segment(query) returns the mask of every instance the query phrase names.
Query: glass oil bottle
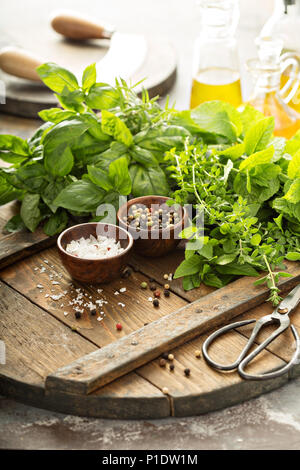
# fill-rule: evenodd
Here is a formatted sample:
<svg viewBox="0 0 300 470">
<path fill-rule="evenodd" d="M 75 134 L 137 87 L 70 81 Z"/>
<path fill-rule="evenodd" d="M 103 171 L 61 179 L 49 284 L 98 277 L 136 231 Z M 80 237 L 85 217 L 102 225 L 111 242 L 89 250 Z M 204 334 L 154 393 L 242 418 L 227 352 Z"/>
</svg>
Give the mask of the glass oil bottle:
<svg viewBox="0 0 300 470">
<path fill-rule="evenodd" d="M 273 14 L 266 23 L 261 32 L 261 37 L 266 37 L 279 38 L 283 40 L 283 53 L 291 53 L 298 60 L 299 68 L 300 66 L 300 0 L 275 0 L 275 6 Z M 281 77 L 281 86 L 284 87 L 290 78 L 295 82 L 300 78 L 294 75 L 296 69 L 290 66 L 286 68 Z M 300 113 L 300 86 L 289 103 L 289 106 Z"/>
<path fill-rule="evenodd" d="M 286 83 L 284 89 L 281 89 L 281 77 L 287 68 L 293 68 L 295 76 L 299 74 L 298 63 L 296 59 L 290 54 L 281 54 L 283 43 L 280 39 L 262 38 L 258 38 L 256 42 L 258 47 L 258 59 L 252 59 L 247 62 L 248 67 L 254 79 L 255 84 L 253 92 L 249 99 L 248 103 L 263 113 L 267 116 L 273 116 L 275 120 L 275 126 L 274 135 L 289 138 L 293 136 L 300 127 L 300 114 L 288 105 L 298 88 L 299 82 L 295 83 L 294 79 L 289 79 Z"/>
<path fill-rule="evenodd" d="M 242 102 L 240 77 L 236 38 L 234 37 L 239 17 L 238 0 L 200 0 L 201 16 L 201 32 L 195 43 L 194 52 L 192 86 L 190 102 L 190 107 L 193 108 L 206 101 L 213 100 L 223 100 L 228 102 L 235 106 L 239 106 Z"/>
</svg>

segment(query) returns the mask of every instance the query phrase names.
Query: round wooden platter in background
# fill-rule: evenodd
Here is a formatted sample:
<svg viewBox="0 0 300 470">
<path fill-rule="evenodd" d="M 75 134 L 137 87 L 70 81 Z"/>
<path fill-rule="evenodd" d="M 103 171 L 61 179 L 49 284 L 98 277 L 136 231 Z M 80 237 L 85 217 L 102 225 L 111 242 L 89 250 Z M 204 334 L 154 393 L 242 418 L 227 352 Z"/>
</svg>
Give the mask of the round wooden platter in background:
<svg viewBox="0 0 300 470">
<path fill-rule="evenodd" d="M 148 47 L 145 61 L 131 79 L 131 83 L 134 84 L 144 79 L 143 83 L 137 87 L 137 92 L 141 91 L 142 87 L 148 90 L 150 97 L 167 94 L 175 82 L 177 68 L 175 51 L 172 45 L 164 39 L 147 38 Z M 44 85 L 12 76 L 0 71 L 0 79 L 5 85 L 5 103 L 0 105 L 0 111 L 11 114 L 27 117 L 36 117 L 40 110 L 59 105 L 52 91 Z M 81 77 L 83 71 L 86 66 L 94 62 L 98 62 L 107 52 L 110 42 L 106 40 L 97 40 L 82 42 L 75 42 L 50 36 L 47 44 L 42 40 L 43 49 L 49 51 L 45 60 L 55 62 L 73 72 L 77 77 Z M 42 47 L 37 46 L 34 51 L 43 59 Z M 97 76 L 97 81 L 101 81 L 101 76 Z"/>
<path fill-rule="evenodd" d="M 191 312 L 190 323 L 194 317 L 202 318 L 221 315 L 222 309 L 235 304 L 239 312 L 245 312 L 239 319 L 258 318 L 272 310 L 272 306 L 261 302 L 266 298 L 267 289 L 262 298 L 263 286 L 254 287 L 251 279 L 243 278 L 217 291 L 203 286 L 190 292 L 183 291 L 180 280 L 171 281 L 171 294 L 169 298 L 161 297 L 159 308 L 154 308 L 148 297 L 154 294 L 148 289 L 141 289 L 141 283 L 153 278 L 157 287 L 163 291 L 164 273 L 173 272 L 182 257 L 182 251 L 178 250 L 158 260 L 135 255 L 129 260 L 134 272 L 126 279 L 118 279 L 107 285 L 97 286 L 84 286 L 72 281 L 61 265 L 56 248 L 45 245 L 45 236 L 39 231 L 34 234 L 3 234 L 3 226 L 15 207 L 5 206 L 0 210 L 0 249 L 2 266 L 7 265 L 8 253 L 13 264 L 0 270 L 0 338 L 6 345 L 6 361 L 0 364 L 0 394 L 37 407 L 84 416 L 125 419 L 148 419 L 172 416 L 191 416 L 223 408 L 259 395 L 285 384 L 290 379 L 300 374 L 299 364 L 291 372 L 275 379 L 263 381 L 244 381 L 236 372 L 222 373 L 210 368 L 203 359 L 195 357 L 195 350 L 200 349 L 207 334 L 200 335 L 176 348 L 170 348 L 174 356 L 174 372 L 169 369 L 170 362 L 164 367 L 160 367 L 158 358 L 87 394 L 71 392 L 69 388 L 63 389 L 63 384 L 55 389 L 47 387 L 47 379 L 57 371 L 74 364 L 72 373 L 84 378 L 84 371 L 75 363 L 81 358 L 115 346 L 122 339 L 142 331 L 147 342 L 146 329 L 162 322 L 175 311 L 177 316 L 177 322 L 169 324 L 160 334 L 182 327 L 190 327 L 184 320 L 187 309 Z M 265 350 L 249 369 L 251 373 L 266 372 L 282 366 L 293 354 L 292 332 L 288 331 Z M 236 358 L 248 339 L 252 325 L 248 325 L 223 337 L 211 350 L 213 357 L 219 362 L 228 363 Z M 102 297 L 108 301 L 100 309 L 106 314 L 100 322 L 85 309 L 80 319 L 75 319 L 73 307 L 69 304 L 77 295 L 76 289 L 80 288 L 93 303 Z M 295 278 L 284 278 L 286 283 L 299 282 L 300 272 L 295 262 L 288 265 Z M 293 314 L 293 325 L 300 328 L 300 307 Z M 122 332 L 116 329 L 116 322 L 123 324 Z M 192 372 L 188 378 L 184 373 L 187 367 Z M 118 360 L 112 353 L 110 361 Z M 261 340 L 270 332 L 268 328 Z"/>
</svg>

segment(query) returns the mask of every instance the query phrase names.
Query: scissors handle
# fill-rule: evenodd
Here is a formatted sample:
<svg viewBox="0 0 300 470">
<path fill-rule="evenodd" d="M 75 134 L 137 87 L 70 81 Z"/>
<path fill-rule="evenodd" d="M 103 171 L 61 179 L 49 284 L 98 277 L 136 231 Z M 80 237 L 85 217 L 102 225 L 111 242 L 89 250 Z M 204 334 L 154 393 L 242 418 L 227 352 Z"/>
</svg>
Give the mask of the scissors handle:
<svg viewBox="0 0 300 470">
<path fill-rule="evenodd" d="M 290 323 L 288 315 L 284 315 L 280 320 L 272 314 L 263 317 L 257 321 L 250 337 L 236 361 L 227 365 L 220 364 L 216 362 L 209 356 L 208 351 L 209 346 L 221 335 L 229 331 L 256 321 L 255 319 L 236 322 L 223 327 L 210 335 L 204 342 L 202 347 L 203 355 L 209 365 L 218 370 L 227 371 L 237 369 L 242 378 L 253 380 L 262 380 L 276 377 L 283 374 L 293 366 L 297 359 L 299 359 L 300 349 L 300 339 L 296 330 L 293 326 L 291 328 L 296 341 L 296 350 L 290 362 L 280 369 L 270 373 L 254 375 L 249 374 L 245 372 L 246 366 L 264 349 L 284 331 L 289 327 Z M 259 332 L 263 327 L 274 322 L 279 323 L 278 328 L 252 352 L 248 356 L 247 354 L 254 343 Z"/>
</svg>

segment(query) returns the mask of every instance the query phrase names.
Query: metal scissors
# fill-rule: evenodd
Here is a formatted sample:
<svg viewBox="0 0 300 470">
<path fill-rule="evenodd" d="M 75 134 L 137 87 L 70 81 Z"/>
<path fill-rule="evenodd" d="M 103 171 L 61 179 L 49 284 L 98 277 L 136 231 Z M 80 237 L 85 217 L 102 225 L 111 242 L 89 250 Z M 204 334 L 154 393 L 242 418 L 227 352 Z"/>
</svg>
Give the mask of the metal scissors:
<svg viewBox="0 0 300 470">
<path fill-rule="evenodd" d="M 203 344 L 202 349 L 203 355 L 210 366 L 216 369 L 224 371 L 228 371 L 236 369 L 242 378 L 252 380 L 263 380 L 277 377 L 285 373 L 296 363 L 300 361 L 300 339 L 296 329 L 290 322 L 289 314 L 293 311 L 300 301 L 300 283 L 287 296 L 276 308 L 271 314 L 264 316 L 257 321 L 254 319 L 236 322 L 225 326 L 210 335 Z M 279 369 L 268 373 L 255 375 L 248 374 L 245 370 L 246 366 L 264 349 L 274 340 L 287 329 L 290 326 L 296 342 L 296 349 L 289 363 Z M 256 323 L 247 343 L 236 361 L 228 365 L 219 364 L 210 358 L 208 351 L 209 346 L 213 343 L 216 338 L 231 330 L 255 322 Z M 261 329 L 265 326 L 272 324 L 279 324 L 278 328 L 248 355 L 248 352 L 254 343 Z"/>
</svg>

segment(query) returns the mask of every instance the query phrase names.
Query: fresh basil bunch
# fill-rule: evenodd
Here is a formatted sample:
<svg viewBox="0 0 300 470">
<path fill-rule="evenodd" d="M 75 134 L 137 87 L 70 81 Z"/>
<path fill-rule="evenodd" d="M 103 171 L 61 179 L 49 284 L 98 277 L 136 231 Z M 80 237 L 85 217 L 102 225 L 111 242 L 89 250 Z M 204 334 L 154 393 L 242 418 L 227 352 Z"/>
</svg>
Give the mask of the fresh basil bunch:
<svg viewBox="0 0 300 470">
<path fill-rule="evenodd" d="M 27 142 L 18 137 L 7 135 L 0 135 L 0 158 L 11 164 L 9 168 L 0 168 L 0 205 L 15 199 L 21 200 L 20 216 L 8 222 L 6 230 L 15 231 L 25 226 L 33 232 L 43 220 L 44 231 L 49 235 L 54 235 L 62 231 L 67 224 L 70 215 L 82 215 L 94 218 L 97 207 L 104 201 L 118 205 L 119 195 L 130 195 L 134 197 L 150 194 L 168 195 L 170 191 L 168 180 L 165 170 L 164 155 L 166 150 L 182 146 L 186 137 L 191 135 L 187 129 L 169 122 L 171 111 L 160 107 L 154 99 L 150 100 L 146 91 L 140 99 L 136 94 L 123 80 L 117 81 L 115 87 L 96 81 L 96 71 L 95 64 L 88 66 L 83 72 L 81 86 L 73 74 L 53 63 L 45 63 L 37 69 L 42 80 L 55 94 L 62 108 L 43 109 L 39 114 L 44 123 Z"/>
</svg>

